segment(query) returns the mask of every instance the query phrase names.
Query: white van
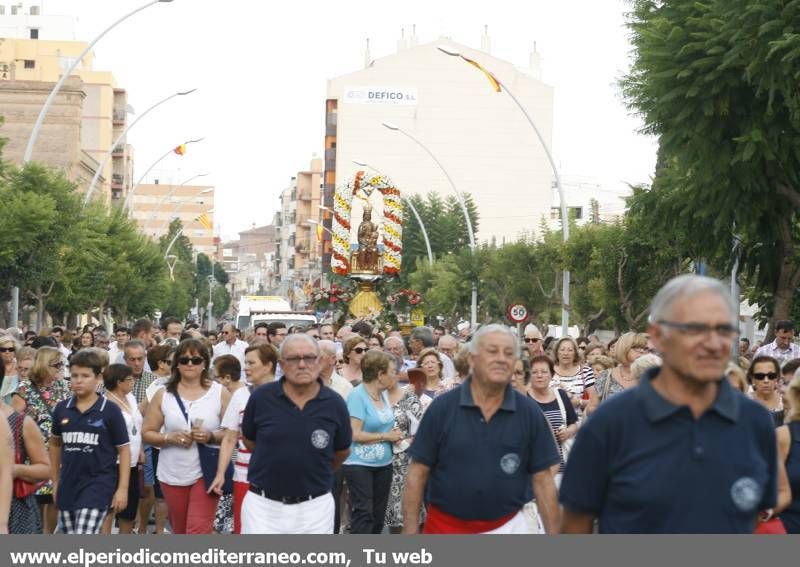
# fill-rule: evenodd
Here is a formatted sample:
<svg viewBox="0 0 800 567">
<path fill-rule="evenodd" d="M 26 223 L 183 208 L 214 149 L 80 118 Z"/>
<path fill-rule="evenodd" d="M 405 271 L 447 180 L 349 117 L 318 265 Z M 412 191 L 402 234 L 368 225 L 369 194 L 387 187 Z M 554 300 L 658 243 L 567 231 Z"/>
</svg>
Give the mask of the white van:
<svg viewBox="0 0 800 567">
<path fill-rule="evenodd" d="M 286 299 L 279 296 L 243 296 L 240 300 L 236 323 L 237 328 L 244 331 L 251 329 L 257 324 L 263 322 L 269 323 L 279 321 L 285 324 L 287 328 L 298 325 L 308 326 L 317 323 L 314 313 L 292 311 L 290 303 Z"/>
</svg>

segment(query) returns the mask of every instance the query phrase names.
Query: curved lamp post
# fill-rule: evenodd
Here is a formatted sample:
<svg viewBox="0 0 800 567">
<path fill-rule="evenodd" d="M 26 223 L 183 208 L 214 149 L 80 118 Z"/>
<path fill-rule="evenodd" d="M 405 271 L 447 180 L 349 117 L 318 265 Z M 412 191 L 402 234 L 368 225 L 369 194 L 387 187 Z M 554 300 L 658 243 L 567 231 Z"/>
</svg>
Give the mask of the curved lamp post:
<svg viewBox="0 0 800 567">
<path fill-rule="evenodd" d="M 104 157 L 102 163 L 98 166 L 97 170 L 87 191 L 83 203 L 83 208 L 87 205 L 92 195 L 97 182 L 105 166 L 112 155 L 116 147 L 122 142 L 129 131 L 143 118 L 151 111 L 175 97 L 187 95 L 197 90 L 193 89 L 188 91 L 174 93 L 152 105 L 127 126 L 112 144 L 110 148 Z"/>
<path fill-rule="evenodd" d="M 174 0 L 153 0 L 127 14 L 116 21 L 109 26 L 90 43 L 80 54 L 71 65 L 63 74 L 50 93 L 43 106 L 37 118 L 32 131 L 22 160 L 23 164 L 28 163 L 31 159 L 35 143 L 45 118 L 56 96 L 66 80 L 95 44 L 112 29 L 125 20 L 139 12 L 157 3 L 168 3 Z"/>
<path fill-rule="evenodd" d="M 131 189 L 128 193 L 122 207 L 122 210 L 129 209 L 131 197 L 135 191 L 151 171 L 165 158 L 175 151 L 175 149 L 181 145 L 188 145 L 192 143 L 196 143 L 202 141 L 204 138 L 189 140 L 171 148 L 150 165 L 145 172 Z"/>
<path fill-rule="evenodd" d="M 169 193 L 158 202 L 153 213 L 147 220 L 142 227 L 143 231 L 146 231 L 146 225 L 151 223 L 156 220 L 157 215 L 161 208 L 165 203 L 170 202 L 176 191 L 181 187 L 186 185 L 195 179 L 209 175 L 208 173 L 202 173 L 193 176 L 187 179 L 178 185 L 173 185 L 171 188 Z M 172 214 L 168 219 L 168 221 L 175 216 L 182 202 L 183 201 L 179 201 L 175 209 Z M 197 194 L 206 194 L 212 191 L 214 189 L 208 188 Z"/>
<path fill-rule="evenodd" d="M 438 50 L 447 55 L 460 58 L 478 69 L 486 75 L 497 92 L 504 89 L 509 96 L 519 109 L 533 129 L 545 152 L 554 175 L 557 188 L 559 194 L 563 240 L 565 244 L 569 237 L 569 220 L 567 214 L 567 207 L 565 195 L 562 187 L 559 173 L 547 143 L 530 115 L 515 96 L 497 76 L 484 68 L 477 62 L 466 57 L 457 51 L 445 46 L 437 46 Z M 570 273 L 567 269 L 563 272 L 562 319 L 562 337 L 568 336 L 570 288 Z"/>
<path fill-rule="evenodd" d="M 445 176 L 457 197 L 467 225 L 470 247 L 471 251 L 474 257 L 476 247 L 473 228 L 471 220 L 467 210 L 465 201 L 462 193 L 458 190 L 448 172 L 432 152 L 418 139 L 398 126 L 385 120 L 382 125 L 389 130 L 400 132 L 420 146 L 434 161 Z M 477 322 L 477 283 L 472 281 L 471 306 L 471 322 L 473 329 Z"/>
<path fill-rule="evenodd" d="M 421 229 L 425 244 L 430 265 L 433 265 L 433 255 L 427 231 L 425 226 L 416 208 L 413 203 L 409 198 L 402 196 L 402 198 L 409 207 L 414 215 Z M 385 176 L 381 171 L 365 162 L 357 160 L 353 160 L 353 163 L 361 167 L 366 167 L 373 170 L 380 175 Z"/>
</svg>

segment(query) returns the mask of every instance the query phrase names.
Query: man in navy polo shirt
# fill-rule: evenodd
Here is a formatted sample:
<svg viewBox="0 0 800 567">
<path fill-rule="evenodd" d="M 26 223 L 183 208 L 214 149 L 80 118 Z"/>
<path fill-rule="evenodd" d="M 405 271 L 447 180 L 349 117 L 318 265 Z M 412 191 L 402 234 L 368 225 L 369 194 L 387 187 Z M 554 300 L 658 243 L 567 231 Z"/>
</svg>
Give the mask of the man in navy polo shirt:
<svg viewBox="0 0 800 567">
<path fill-rule="evenodd" d="M 425 413 L 409 452 L 412 458 L 408 472 L 403 500 L 404 518 L 404 533 L 417 533 L 423 494 L 427 483 L 429 504 L 424 533 L 527 533 L 528 528 L 522 509 L 529 500 L 532 487 L 546 532 L 555 534 L 558 529 L 558 508 L 555 485 L 550 467 L 560 462 L 553 434 L 543 414 L 534 401 L 518 393 L 510 385 L 514 364 L 518 356 L 518 346 L 514 335 L 503 325 L 487 325 L 476 332 L 469 345 L 472 374 L 461 386 L 436 398 Z"/>
<path fill-rule="evenodd" d="M 320 353 L 317 341 L 306 333 L 288 335 L 280 347 L 280 362 L 285 374 L 280 380 L 262 386 L 253 392 L 246 406 L 241 427 L 244 443 L 252 452 L 248 476 L 250 489 L 242 504 L 242 534 L 329 534 L 333 532 L 335 504 L 332 494 L 334 472 L 349 455 L 352 438 L 349 414 L 344 400 L 319 380 Z"/>
<path fill-rule="evenodd" d="M 732 388 L 723 375 L 737 332 L 736 308 L 725 286 L 715 279 L 685 274 L 668 282 L 652 300 L 649 335 L 663 358 L 663 367 L 649 370 L 637 387 L 618 394 L 600 406 L 579 432 L 569 458 L 561 487 L 560 499 L 564 507 L 562 533 L 590 533 L 597 517 L 600 533 L 753 533 L 758 513 L 775 506 L 777 465 L 776 438 L 768 411 Z"/>
<path fill-rule="evenodd" d="M 130 471 L 129 439 L 125 422 L 119 407 L 96 393 L 102 377 L 102 361 L 96 352 L 86 350 L 77 352 L 71 359 L 70 370 L 71 377 L 70 386 L 75 396 L 58 404 L 54 410 L 49 448 L 53 478 L 54 499 L 59 513 L 59 532 L 70 534 L 98 534 L 110 507 L 116 513 L 126 509 Z"/>
</svg>

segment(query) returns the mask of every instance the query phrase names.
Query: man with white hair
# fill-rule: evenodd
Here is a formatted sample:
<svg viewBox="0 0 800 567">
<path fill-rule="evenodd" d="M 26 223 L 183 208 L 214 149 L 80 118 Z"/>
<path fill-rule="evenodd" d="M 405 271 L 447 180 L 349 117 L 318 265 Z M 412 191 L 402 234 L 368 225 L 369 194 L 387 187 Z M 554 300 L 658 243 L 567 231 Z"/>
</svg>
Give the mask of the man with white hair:
<svg viewBox="0 0 800 567">
<path fill-rule="evenodd" d="M 516 337 L 503 325 L 487 325 L 476 332 L 470 344 L 470 359 L 472 374 L 461 386 L 435 398 L 425 413 L 409 452 L 411 457 L 403 500 L 404 518 L 404 533 L 416 534 L 423 495 L 427 485 L 428 509 L 424 533 L 529 533 L 522 508 L 529 501 L 532 487 L 546 533 L 557 533 L 559 514 L 554 480 L 550 469 L 559 459 L 552 431 L 542 412 L 533 400 L 517 392 L 511 385 L 512 372 L 518 356 Z"/>
<path fill-rule="evenodd" d="M 599 533 L 753 533 L 757 520 L 770 517 L 777 498 L 777 465 L 776 438 L 769 412 L 734 389 L 724 375 L 737 335 L 736 307 L 725 285 L 715 279 L 694 275 L 683 275 L 669 281 L 656 295 L 651 305 L 648 333 L 663 359 L 663 365 L 647 370 L 636 388 L 629 389 L 603 402 L 579 431 L 568 460 L 559 495 L 564 508 L 562 533 L 592 533 L 595 519 L 599 519 Z"/>
<path fill-rule="evenodd" d="M 242 506 L 242 534 L 329 534 L 333 532 L 335 508 L 332 489 L 335 472 L 349 455 L 352 436 L 349 414 L 344 400 L 335 392 L 323 384 L 320 378 L 320 350 L 318 342 L 305 333 L 288 335 L 280 346 L 280 363 L 285 373 L 281 379 L 261 386 L 252 393 L 245 410 L 241 426 L 244 443 L 252 452 L 248 475 L 249 489 Z"/>
</svg>

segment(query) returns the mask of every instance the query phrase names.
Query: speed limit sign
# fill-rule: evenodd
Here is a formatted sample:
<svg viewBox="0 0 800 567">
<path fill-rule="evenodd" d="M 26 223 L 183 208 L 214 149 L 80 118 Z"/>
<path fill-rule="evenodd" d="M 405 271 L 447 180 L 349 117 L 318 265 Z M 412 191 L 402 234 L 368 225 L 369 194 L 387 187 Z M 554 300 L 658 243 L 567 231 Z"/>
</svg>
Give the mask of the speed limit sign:
<svg viewBox="0 0 800 567">
<path fill-rule="evenodd" d="M 528 318 L 528 310 L 526 306 L 522 304 L 516 303 L 518 304 L 512 304 L 508 309 L 507 314 L 510 320 L 515 323 L 521 323 L 525 322 Z"/>
</svg>

